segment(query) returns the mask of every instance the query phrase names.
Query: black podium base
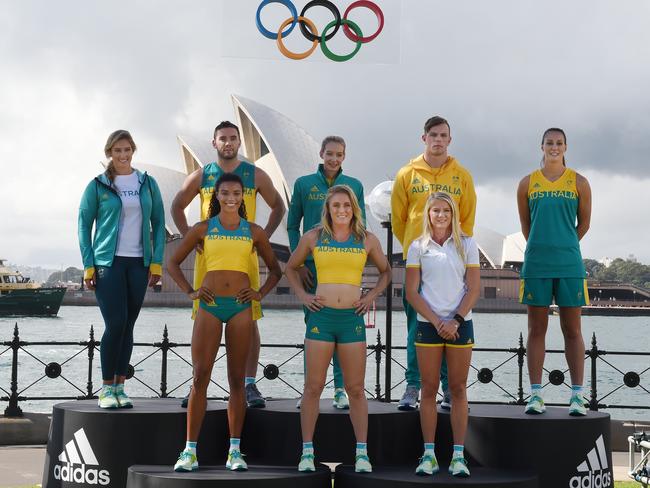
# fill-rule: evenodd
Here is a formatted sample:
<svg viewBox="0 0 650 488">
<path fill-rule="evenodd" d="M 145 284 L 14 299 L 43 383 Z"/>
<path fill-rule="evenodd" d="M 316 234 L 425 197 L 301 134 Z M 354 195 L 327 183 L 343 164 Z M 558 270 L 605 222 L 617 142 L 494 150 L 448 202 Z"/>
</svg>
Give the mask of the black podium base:
<svg viewBox="0 0 650 488">
<path fill-rule="evenodd" d="M 415 465 L 411 468 L 403 467 L 374 467 L 372 473 L 355 473 L 353 466 L 339 465 L 336 469 L 334 487 L 339 488 L 420 488 L 424 486 L 433 486 L 442 488 L 462 486 L 469 487 L 514 488 L 538 488 L 537 476 L 531 472 L 497 470 L 489 468 L 474 467 L 470 466 L 471 477 L 467 478 L 455 478 L 448 473 L 446 465 L 441 465 L 440 473 L 430 476 L 419 476 L 414 473 Z"/>
<path fill-rule="evenodd" d="M 282 465 L 297 465 L 301 454 L 302 442 L 300 423 L 300 410 L 296 408 L 296 400 L 267 401 L 266 409 L 248 409 L 242 437 L 242 450 L 252 462 L 259 464 Z M 368 404 L 368 454 L 373 464 L 402 465 L 412 464 L 421 455 L 422 443 L 418 411 L 406 412 L 398 411 L 396 405 L 370 400 Z M 320 412 L 314 437 L 314 444 L 317 462 L 341 462 L 351 465 L 354 461 L 356 442 L 349 417 L 349 410 L 339 410 L 334 408 L 330 399 L 322 399 L 320 403 Z M 442 414 L 437 435 L 437 442 L 444 444 L 451 442 L 451 436 L 448 415 Z"/>
<path fill-rule="evenodd" d="M 129 468 L 126 488 L 245 488 L 249 487 L 262 488 L 331 488 L 331 472 L 328 467 L 319 465 L 316 471 L 311 473 L 304 473 L 298 472 L 296 467 L 254 466 L 249 465 L 249 470 L 244 472 L 232 472 L 223 467 L 208 466 L 191 473 L 177 473 L 173 471 L 171 466 L 149 466 L 137 465 Z"/>
<path fill-rule="evenodd" d="M 572 417 L 568 415 L 568 408 L 550 407 L 543 415 L 526 415 L 523 406 L 483 405 L 472 405 L 465 446 L 479 465 L 502 469 L 530 469 L 539 474 L 539 488 L 552 488 L 613 487 L 613 480 L 610 441 L 610 415 L 600 412 L 590 412 L 584 417 Z"/>
<path fill-rule="evenodd" d="M 185 444 L 186 436 L 186 410 L 181 408 L 181 399 L 143 399 L 135 398 L 133 409 L 102 410 L 98 407 L 96 399 L 61 403 L 54 406 L 46 454 L 42 484 L 43 488 L 80 487 L 94 488 L 98 486 L 125 487 L 127 468 L 134 464 L 173 465 Z M 198 453 L 201 461 L 207 464 L 224 464 L 228 445 L 228 433 L 226 403 L 209 401 L 199 440 Z"/>
</svg>

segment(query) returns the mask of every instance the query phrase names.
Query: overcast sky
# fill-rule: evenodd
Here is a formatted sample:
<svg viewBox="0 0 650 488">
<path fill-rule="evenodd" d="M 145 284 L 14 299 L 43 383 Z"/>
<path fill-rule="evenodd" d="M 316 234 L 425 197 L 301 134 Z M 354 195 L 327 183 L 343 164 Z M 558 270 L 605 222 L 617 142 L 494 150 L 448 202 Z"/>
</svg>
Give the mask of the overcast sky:
<svg viewBox="0 0 650 488">
<path fill-rule="evenodd" d="M 327 61 L 319 51 L 303 62 L 287 60 L 256 30 L 254 14 L 260 0 L 120 1 L 115 2 L 0 0 L 0 223 L 0 256 L 18 264 L 81 267 L 76 234 L 78 201 L 85 184 L 98 173 L 107 134 L 118 128 L 130 129 L 139 147 L 135 160 L 182 170 L 176 133 L 210 138 L 215 123 L 234 116 L 229 96 L 235 93 L 262 103 L 287 115 L 317 139 L 334 132 L 349 141 L 345 171 L 362 179 L 367 190 L 395 174 L 399 167 L 422 151 L 420 136 L 425 118 L 438 113 L 451 121 L 453 142 L 449 150 L 473 173 L 478 194 L 477 223 L 505 234 L 519 231 L 514 192 L 519 179 L 539 166 L 541 133 L 549 126 L 560 126 L 568 132 L 568 163 L 591 180 L 594 203 L 591 230 L 581 243 L 584 257 L 635 257 L 650 263 L 649 178 L 646 161 L 650 155 L 650 7 L 649 1 L 558 0 L 542 2 L 530 0 L 453 1 L 423 0 L 375 0 L 385 11 L 386 29 L 375 41 L 363 46 L 357 58 L 344 64 Z M 270 27 L 288 15 L 283 7 L 274 3 L 264 11 L 263 20 Z M 374 30 L 377 21 L 369 12 L 357 11 L 354 15 L 365 34 Z M 328 11 L 318 8 L 308 13 L 321 29 L 330 18 Z M 300 51 L 308 45 L 297 31 L 286 40 L 289 47 Z M 351 46 L 341 32 L 332 42 L 332 48 L 345 53 Z M 351 1 L 335 1 L 342 11 Z M 307 0 L 294 0 L 300 11 Z"/>
</svg>

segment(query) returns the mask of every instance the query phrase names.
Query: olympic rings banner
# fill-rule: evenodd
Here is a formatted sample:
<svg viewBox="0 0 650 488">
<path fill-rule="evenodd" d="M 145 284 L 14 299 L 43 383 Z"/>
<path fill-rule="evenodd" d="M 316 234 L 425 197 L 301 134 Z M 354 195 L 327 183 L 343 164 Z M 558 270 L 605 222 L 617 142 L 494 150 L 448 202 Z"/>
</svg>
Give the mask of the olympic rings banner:
<svg viewBox="0 0 650 488">
<path fill-rule="evenodd" d="M 262 0 L 257 9 L 255 21 L 258 30 L 264 37 L 276 41 L 279 52 L 289 59 L 300 60 L 309 57 L 316 49 L 320 45 L 322 53 L 331 61 L 344 62 L 353 58 L 359 51 L 363 45 L 371 42 L 381 34 L 385 22 L 384 13 L 380 6 L 370 0 L 357 0 L 348 5 L 346 9 L 342 15 L 336 4 L 329 0 L 311 0 L 302 9 L 299 14 L 295 5 L 291 0 Z M 280 4 L 288 9 L 290 17 L 283 21 L 277 30 L 269 30 L 262 22 L 261 16 L 264 8 L 273 3 Z M 364 35 L 359 25 L 349 18 L 353 10 L 363 8 L 368 9 L 376 16 L 378 25 L 376 29 L 372 34 Z M 310 47 L 302 52 L 292 52 L 285 45 L 283 39 L 293 33 L 296 26 L 304 38 L 311 43 Z M 328 47 L 327 42 L 342 31 L 348 39 L 354 43 L 354 48 L 347 54 L 336 54 Z M 315 7 L 323 7 L 330 11 L 334 19 L 323 28 L 319 29 L 314 22 L 307 17 L 308 11 Z"/>
<path fill-rule="evenodd" d="M 212 27 L 217 38 L 215 45 L 217 55 L 223 58 L 283 61 L 299 66 L 314 63 L 325 63 L 338 65 L 375 64 L 399 64 L 401 54 L 400 37 L 400 21 L 402 14 L 402 0 L 333 0 L 329 1 L 293 0 L 288 1 L 242 0 L 224 0 L 218 3 L 217 23 Z M 303 60 L 301 64 L 293 61 L 296 57 Z M 281 35 L 278 45 L 278 31 Z"/>
</svg>

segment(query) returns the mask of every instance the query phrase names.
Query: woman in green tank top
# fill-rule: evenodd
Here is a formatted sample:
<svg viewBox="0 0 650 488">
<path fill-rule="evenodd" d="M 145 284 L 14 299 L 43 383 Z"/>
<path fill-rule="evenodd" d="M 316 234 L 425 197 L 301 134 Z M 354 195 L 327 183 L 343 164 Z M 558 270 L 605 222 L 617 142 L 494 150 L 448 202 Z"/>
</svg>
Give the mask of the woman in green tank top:
<svg viewBox="0 0 650 488">
<path fill-rule="evenodd" d="M 560 323 L 565 342 L 565 354 L 570 371 L 572 390 L 569 408 L 569 415 L 580 416 L 586 415 L 582 392 L 585 346 L 581 331 L 581 307 L 588 304 L 588 296 L 585 271 L 580 250 L 579 242 L 589 228 L 591 213 L 591 191 L 587 179 L 566 166 L 564 155 L 567 149 L 566 136 L 563 130 L 556 128 L 545 130 L 541 147 L 543 152 L 542 167 L 521 180 L 518 188 L 517 199 L 522 232 L 527 241 L 521 276 L 519 299 L 528 306 L 528 330 L 527 349 L 528 367 L 531 385 L 531 393 L 525 412 L 531 414 L 544 414 L 545 408 L 541 390 L 542 374 L 545 352 L 545 336 L 548 325 L 549 307 L 554 300 L 560 311 Z"/>
</svg>

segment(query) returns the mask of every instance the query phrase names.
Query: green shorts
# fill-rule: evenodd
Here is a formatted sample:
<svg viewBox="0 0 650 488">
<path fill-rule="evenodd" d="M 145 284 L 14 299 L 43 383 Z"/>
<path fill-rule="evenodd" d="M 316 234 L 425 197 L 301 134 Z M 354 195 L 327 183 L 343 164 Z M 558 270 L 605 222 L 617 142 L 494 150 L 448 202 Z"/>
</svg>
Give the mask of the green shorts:
<svg viewBox="0 0 650 488">
<path fill-rule="evenodd" d="M 589 300 L 587 284 L 587 280 L 582 278 L 528 278 L 520 280 L 519 303 L 535 306 L 547 307 L 551 305 L 554 299 L 555 304 L 559 307 L 581 307 L 589 304 Z"/>
<path fill-rule="evenodd" d="M 239 313 L 251 307 L 251 302 L 243 303 L 237 301 L 235 297 L 214 297 L 214 302 L 210 304 L 205 303 L 204 301 L 200 300 L 199 307 L 205 310 L 223 322 L 226 323 Z"/>
<path fill-rule="evenodd" d="M 415 339 L 415 345 L 422 347 L 441 347 L 464 348 L 472 348 L 474 345 L 473 320 L 466 320 L 458 329 L 459 337 L 454 341 L 450 341 L 441 337 L 438 333 L 436 329 L 431 323 L 427 322 L 418 321 Z"/>
<path fill-rule="evenodd" d="M 340 344 L 359 342 L 366 342 L 366 333 L 364 319 L 362 315 L 357 315 L 354 309 L 336 309 L 327 307 L 323 307 L 319 312 L 310 312 L 308 319 L 305 337 L 306 339 L 329 342 Z"/>
</svg>

